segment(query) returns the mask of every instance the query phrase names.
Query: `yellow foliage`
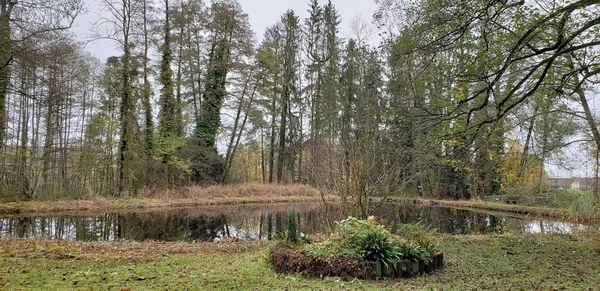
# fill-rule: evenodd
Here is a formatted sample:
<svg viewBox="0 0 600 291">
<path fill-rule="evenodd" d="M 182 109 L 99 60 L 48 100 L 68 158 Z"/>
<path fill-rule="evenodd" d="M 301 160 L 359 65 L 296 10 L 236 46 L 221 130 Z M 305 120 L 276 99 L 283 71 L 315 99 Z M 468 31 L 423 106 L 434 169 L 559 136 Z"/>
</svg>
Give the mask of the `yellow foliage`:
<svg viewBox="0 0 600 291">
<path fill-rule="evenodd" d="M 241 182 L 262 182 L 261 155 L 261 149 L 257 146 L 246 146 L 244 145 L 239 148 L 232 162 L 229 178 L 230 181 Z"/>
<path fill-rule="evenodd" d="M 529 154 L 527 158 L 527 162 L 524 169 L 522 177 L 519 177 L 519 169 L 521 162 L 523 151 L 523 147 L 515 140 L 507 139 L 507 148 L 504 166 L 503 181 L 503 187 L 527 186 L 528 185 L 534 186 L 539 184 L 540 180 L 540 174 L 545 176 L 545 172 L 541 170 L 543 166 L 539 158 L 535 155 Z"/>
</svg>

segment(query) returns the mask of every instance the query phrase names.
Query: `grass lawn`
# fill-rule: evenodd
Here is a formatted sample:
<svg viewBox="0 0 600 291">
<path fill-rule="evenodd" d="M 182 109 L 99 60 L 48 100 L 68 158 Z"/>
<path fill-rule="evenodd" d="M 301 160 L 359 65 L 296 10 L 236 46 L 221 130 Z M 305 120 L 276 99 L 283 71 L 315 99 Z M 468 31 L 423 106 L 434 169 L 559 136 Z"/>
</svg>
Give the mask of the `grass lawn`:
<svg viewBox="0 0 600 291">
<path fill-rule="evenodd" d="M 440 248 L 445 252 L 446 268 L 438 273 L 420 278 L 395 281 L 342 281 L 336 278 L 326 278 L 322 280 L 306 279 L 300 276 L 284 276 L 274 273 L 269 267 L 267 259 L 268 249 L 265 243 L 242 242 L 204 243 L 115 242 L 105 243 L 0 240 L 0 289 L 5 290 L 221 290 L 378 290 L 382 289 L 451 290 L 600 290 L 600 236 L 596 234 L 578 234 L 574 235 L 478 236 L 440 236 Z"/>
</svg>

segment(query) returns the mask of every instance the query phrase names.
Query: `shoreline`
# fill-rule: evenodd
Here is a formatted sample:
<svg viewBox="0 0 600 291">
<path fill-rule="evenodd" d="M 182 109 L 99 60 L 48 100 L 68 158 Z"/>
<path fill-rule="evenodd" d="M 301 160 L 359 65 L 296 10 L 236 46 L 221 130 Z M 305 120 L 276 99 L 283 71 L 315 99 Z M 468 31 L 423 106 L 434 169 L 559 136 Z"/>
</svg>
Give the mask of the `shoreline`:
<svg viewBox="0 0 600 291">
<path fill-rule="evenodd" d="M 334 196 L 329 195 L 324 197 L 314 188 L 303 185 L 278 185 L 250 184 L 225 185 L 202 187 L 198 186 L 159 190 L 141 190 L 138 197 L 110 197 L 92 196 L 88 199 L 74 200 L 38 200 L 0 203 L 0 215 L 29 215 L 65 213 L 70 212 L 98 212 L 138 210 L 149 209 L 176 208 L 222 205 L 267 204 L 288 203 L 304 203 L 335 200 Z"/>
<path fill-rule="evenodd" d="M 278 197 L 258 197 L 230 197 L 214 199 L 159 199 L 137 198 L 117 198 L 113 199 L 107 198 L 104 199 L 100 198 L 88 200 L 41 201 L 13 202 L 0 204 L 0 215 L 14 216 L 19 215 L 34 215 L 64 213 L 93 212 L 114 212 L 136 210 L 156 210 L 172 208 L 186 208 L 204 206 L 233 205 L 268 204 L 300 203 L 319 202 L 323 202 L 321 197 L 294 196 Z M 326 197 L 327 201 L 331 201 L 335 197 Z"/>
<path fill-rule="evenodd" d="M 531 206 L 499 203 L 495 202 L 488 202 L 476 200 L 442 200 L 422 198 L 394 198 L 390 197 L 388 203 L 397 203 L 437 207 L 443 207 L 458 208 L 468 210 L 492 211 L 502 213 L 525 216 L 551 218 L 574 223 L 596 223 L 600 221 L 600 217 L 589 217 L 585 218 L 579 217 L 575 217 L 568 209 L 562 208 L 555 208 L 543 206 Z M 377 197 L 373 197 L 371 201 L 378 202 L 383 198 Z"/>
</svg>

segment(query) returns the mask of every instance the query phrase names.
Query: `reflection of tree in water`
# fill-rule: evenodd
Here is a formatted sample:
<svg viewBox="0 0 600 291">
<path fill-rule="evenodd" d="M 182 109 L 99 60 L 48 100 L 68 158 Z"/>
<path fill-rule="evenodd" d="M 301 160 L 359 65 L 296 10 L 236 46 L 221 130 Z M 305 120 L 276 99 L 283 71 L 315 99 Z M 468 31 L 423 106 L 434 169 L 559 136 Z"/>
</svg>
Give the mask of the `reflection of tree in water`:
<svg viewBox="0 0 600 291">
<path fill-rule="evenodd" d="M 27 238 L 29 234 L 28 231 L 32 225 L 32 218 L 18 218 L 15 222 L 17 226 L 15 227 L 17 235 L 18 236 L 23 238 Z"/>
<path fill-rule="evenodd" d="M 207 215 L 199 209 L 192 211 L 180 209 L 167 211 L 132 213 L 111 213 L 88 216 L 23 217 L 0 218 L 0 237 L 94 241 L 99 240 L 107 241 L 111 240 L 208 241 L 232 237 L 248 240 L 269 240 L 274 238 L 275 234 L 286 230 L 288 210 L 266 211 L 255 211 L 251 213 L 224 213 L 212 212 Z M 395 231 L 396 226 L 402 223 L 418 223 L 438 229 L 440 233 L 458 234 L 481 233 L 503 233 L 507 231 L 515 233 L 532 231 L 532 224 L 541 231 L 560 231 L 564 226 L 553 229 L 552 222 L 533 222 L 524 219 L 496 216 L 491 214 L 465 210 L 439 207 L 428 207 L 399 204 L 384 204 L 374 214 L 382 219 L 385 225 Z M 333 225 L 329 222 L 343 219 L 341 209 L 330 206 L 326 211 L 321 207 L 297 212 L 298 228 L 302 233 L 311 235 L 317 233 L 330 232 Z"/>
<path fill-rule="evenodd" d="M 124 214 L 119 214 L 117 219 L 118 239 L 135 240 L 181 241 L 188 240 L 211 241 L 220 236 L 226 235 L 226 231 L 227 219 L 225 215 L 213 217 L 203 216 L 187 217 L 179 213 L 158 212 L 139 214 L 134 213 Z"/>
<path fill-rule="evenodd" d="M 457 234 L 484 233 L 501 233 L 503 230 L 503 220 L 494 215 L 466 210 L 438 207 L 433 207 L 411 206 L 399 204 L 389 204 L 381 207 L 378 211 L 391 228 L 392 231 L 396 231 L 397 224 L 407 223 L 414 224 L 416 223 L 438 229 L 439 233 Z"/>
<path fill-rule="evenodd" d="M 490 215 L 488 216 L 489 222 L 489 232 L 498 233 L 503 233 L 503 221 L 498 217 L 494 215 Z"/>
<path fill-rule="evenodd" d="M 228 225 L 227 217 L 225 215 L 221 215 L 217 217 L 205 217 L 197 218 L 190 220 L 188 225 L 189 235 L 189 239 L 204 241 L 212 241 L 219 236 L 220 233 L 223 236 L 230 236 Z"/>
</svg>

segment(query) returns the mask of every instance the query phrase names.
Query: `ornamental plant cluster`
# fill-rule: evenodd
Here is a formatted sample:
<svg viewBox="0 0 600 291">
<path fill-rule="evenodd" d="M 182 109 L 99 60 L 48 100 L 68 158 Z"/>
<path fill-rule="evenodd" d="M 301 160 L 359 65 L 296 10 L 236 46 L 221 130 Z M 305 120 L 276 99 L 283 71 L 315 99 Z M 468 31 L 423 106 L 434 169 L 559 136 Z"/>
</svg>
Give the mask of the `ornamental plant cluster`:
<svg viewBox="0 0 600 291">
<path fill-rule="evenodd" d="M 342 257 L 351 258 L 360 258 L 368 261 L 381 262 L 385 267 L 397 265 L 400 261 L 413 259 L 427 261 L 428 258 L 438 253 L 437 244 L 433 242 L 432 234 L 419 225 L 401 225 L 397 231 L 400 235 L 394 235 L 387 230 L 372 217 L 366 220 L 362 220 L 352 217 L 350 217 L 337 223 L 336 230 L 327 241 L 320 243 L 307 244 L 301 247 L 301 253 L 308 256 Z"/>
</svg>

